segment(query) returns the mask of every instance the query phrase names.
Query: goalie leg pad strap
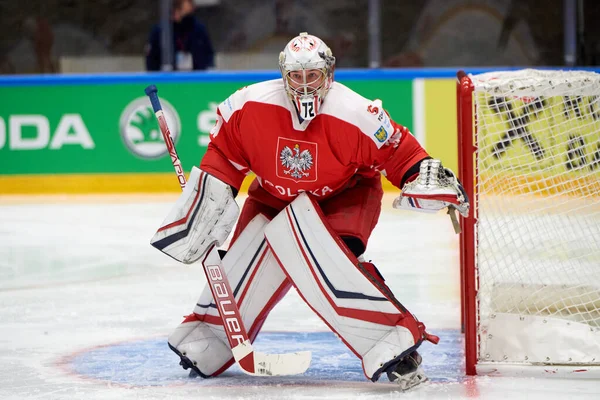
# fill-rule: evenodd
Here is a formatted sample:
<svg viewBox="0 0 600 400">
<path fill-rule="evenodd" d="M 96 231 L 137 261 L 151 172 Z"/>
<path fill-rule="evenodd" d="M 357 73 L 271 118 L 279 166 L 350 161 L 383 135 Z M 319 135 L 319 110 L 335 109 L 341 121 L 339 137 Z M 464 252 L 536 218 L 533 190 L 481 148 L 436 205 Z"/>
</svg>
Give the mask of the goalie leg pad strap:
<svg viewBox="0 0 600 400">
<path fill-rule="evenodd" d="M 188 264 L 195 262 L 202 257 L 212 244 L 216 242 L 220 245 L 226 240 L 236 222 L 239 212 L 239 208 L 234 198 L 230 186 L 196 167 L 193 167 L 187 185 L 163 222 L 161 226 L 151 240 L 151 245 L 178 261 Z"/>
<path fill-rule="evenodd" d="M 418 347 L 422 341 L 424 328 L 393 296 L 376 277 L 372 276 L 346 248 L 337 234 L 330 229 L 323 216 L 318 205 L 303 193 L 272 220 L 265 230 L 267 241 L 277 260 L 304 300 L 362 361 L 365 374 L 369 379 L 377 380 L 384 365 L 410 349 Z"/>
<path fill-rule="evenodd" d="M 269 222 L 267 218 L 260 214 L 249 222 L 223 258 L 222 264 L 229 281 L 250 339 L 254 340 L 271 310 L 287 292 L 291 285 L 275 260 L 264 239 L 264 228 Z M 219 315 L 209 287 L 206 286 L 194 309 L 194 313 L 186 318 L 169 337 L 169 344 L 192 361 L 205 376 L 215 376 L 224 371 L 233 363 L 233 356 Z"/>
</svg>

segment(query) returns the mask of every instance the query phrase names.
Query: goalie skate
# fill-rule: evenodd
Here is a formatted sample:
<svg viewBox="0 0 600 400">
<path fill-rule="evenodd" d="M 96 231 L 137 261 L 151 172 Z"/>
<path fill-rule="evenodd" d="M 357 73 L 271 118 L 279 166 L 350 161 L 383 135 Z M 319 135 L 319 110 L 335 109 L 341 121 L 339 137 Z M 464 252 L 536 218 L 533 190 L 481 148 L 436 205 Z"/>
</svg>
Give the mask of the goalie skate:
<svg viewBox="0 0 600 400">
<path fill-rule="evenodd" d="M 389 380 L 399 385 L 402 391 L 407 391 L 423 383 L 428 381 L 428 379 L 420 365 L 422 362 L 422 358 L 418 352 L 415 351 L 405 357 L 397 364 L 393 366 L 386 372 Z"/>
</svg>

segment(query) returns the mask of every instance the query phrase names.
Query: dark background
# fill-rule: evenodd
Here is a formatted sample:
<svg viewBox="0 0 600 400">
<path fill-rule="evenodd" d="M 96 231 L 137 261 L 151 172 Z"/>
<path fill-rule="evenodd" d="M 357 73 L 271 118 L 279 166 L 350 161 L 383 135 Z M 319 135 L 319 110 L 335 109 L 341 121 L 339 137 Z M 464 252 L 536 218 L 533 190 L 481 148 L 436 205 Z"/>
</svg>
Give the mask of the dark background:
<svg viewBox="0 0 600 400">
<path fill-rule="evenodd" d="M 381 0 L 380 38 L 381 48 L 381 67 L 433 67 L 506 65 L 539 66 L 564 66 L 563 0 L 445 0 L 413 1 Z M 143 57 L 145 44 L 152 25 L 160 21 L 160 0 L 0 0 L 0 73 L 61 72 L 61 57 Z M 289 39 L 304 30 L 321 37 L 329 44 L 338 60 L 338 67 L 368 67 L 368 0 L 330 0 L 326 1 L 300 0 L 220 0 L 218 5 L 198 6 L 194 14 L 208 27 L 216 52 L 226 54 L 249 52 L 256 56 L 276 54 Z M 593 0 L 581 0 L 585 17 L 581 22 L 577 65 L 599 65 L 600 52 L 600 2 Z M 462 14 L 460 22 L 455 19 Z M 503 52 L 503 57 L 494 58 Z"/>
</svg>

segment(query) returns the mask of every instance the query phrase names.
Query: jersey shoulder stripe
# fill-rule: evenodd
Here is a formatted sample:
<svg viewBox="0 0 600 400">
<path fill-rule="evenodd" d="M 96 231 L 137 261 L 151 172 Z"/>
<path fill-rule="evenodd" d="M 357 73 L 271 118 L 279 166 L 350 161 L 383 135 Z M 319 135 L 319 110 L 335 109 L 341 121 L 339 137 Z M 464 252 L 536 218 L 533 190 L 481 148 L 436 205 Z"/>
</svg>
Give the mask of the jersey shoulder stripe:
<svg viewBox="0 0 600 400">
<path fill-rule="evenodd" d="M 275 79 L 257 83 L 247 86 L 241 88 L 232 94 L 220 104 L 218 108 L 223 119 L 227 122 L 235 112 L 242 109 L 247 102 L 255 102 L 282 106 L 284 108 L 286 99 L 282 79 Z"/>
<path fill-rule="evenodd" d="M 329 115 L 355 126 L 366 136 L 373 141 L 379 149 L 394 135 L 394 127 L 387 113 L 383 108 L 381 100 L 370 100 L 360 95 L 344 85 L 335 81 L 325 99 L 321 113 Z"/>
</svg>

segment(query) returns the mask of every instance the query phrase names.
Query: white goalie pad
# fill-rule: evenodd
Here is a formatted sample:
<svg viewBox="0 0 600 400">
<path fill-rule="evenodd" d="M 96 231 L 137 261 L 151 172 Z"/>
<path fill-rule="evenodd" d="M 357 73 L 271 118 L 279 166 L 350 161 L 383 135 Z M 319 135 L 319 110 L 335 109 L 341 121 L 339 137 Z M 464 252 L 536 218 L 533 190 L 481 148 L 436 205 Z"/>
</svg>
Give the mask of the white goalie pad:
<svg viewBox="0 0 600 400">
<path fill-rule="evenodd" d="M 364 372 L 369 379 L 376 380 L 384 369 L 393 361 L 413 350 L 420 345 L 423 336 L 418 321 L 387 291 L 378 284 L 362 267 L 356 258 L 338 244 L 339 237 L 330 231 L 319 211 L 318 205 L 303 193 L 274 218 L 265 230 L 265 236 L 274 255 L 302 297 L 333 331 L 337 333 L 357 356 L 362 359 Z"/>
<path fill-rule="evenodd" d="M 227 238 L 236 222 L 239 212 L 239 207 L 234 199 L 230 186 L 196 167 L 193 167 L 186 186 L 161 226 L 151 240 L 151 245 L 180 262 L 187 264 L 193 263 L 202 257 L 212 244 L 217 243 L 221 245 Z"/>
<path fill-rule="evenodd" d="M 270 221 L 260 213 L 249 223 L 228 251 L 221 263 L 228 278 L 244 324 L 251 338 L 257 334 L 269 311 L 289 289 L 291 285 L 275 260 L 266 243 L 264 236 L 264 229 Z M 169 344 L 194 362 L 204 375 L 211 376 L 224 368 L 233 358 L 229 343 L 209 287 L 206 285 L 194 309 L 195 317 L 187 319 L 169 336 Z"/>
</svg>

